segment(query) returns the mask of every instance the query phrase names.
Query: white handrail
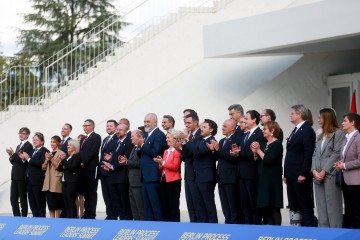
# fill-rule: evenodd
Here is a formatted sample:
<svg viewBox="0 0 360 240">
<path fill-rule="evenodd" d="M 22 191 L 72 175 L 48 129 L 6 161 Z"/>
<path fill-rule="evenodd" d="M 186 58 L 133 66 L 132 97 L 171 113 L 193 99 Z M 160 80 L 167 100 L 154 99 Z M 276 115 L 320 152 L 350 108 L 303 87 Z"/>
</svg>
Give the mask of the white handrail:
<svg viewBox="0 0 360 240">
<path fill-rule="evenodd" d="M 162 0 L 144 0 L 139 4 L 121 17 L 116 17 L 112 16 L 85 34 L 84 40 L 81 42 L 77 41 L 70 44 L 37 66 L 17 66 L 9 69 L 5 78 L 0 80 L 0 122 L 4 121 L 13 115 L 18 111 L 26 109 L 23 107 L 14 107 L 18 105 L 29 105 L 38 107 L 28 107 L 32 110 L 43 110 L 56 102 L 74 89 L 75 87 L 68 85 L 73 82 L 77 86 L 93 76 L 90 72 L 93 68 L 97 68 L 99 62 L 104 61 L 107 56 L 115 55 L 115 49 L 122 49 L 120 58 L 131 52 L 145 42 L 180 19 L 187 14 L 196 12 L 200 13 L 205 12 L 215 12 L 234 0 L 206 0 L 188 1 L 184 4 L 185 0 L 163 0 L 164 4 L 168 4 L 164 8 L 167 13 L 162 15 L 157 11 L 152 12 L 152 15 L 147 18 L 138 15 L 143 11 L 152 7 Z M 118 28 L 121 21 L 128 21 L 134 24 L 122 28 L 120 33 Z M 123 40 L 126 36 L 130 36 L 124 44 Z M 170 14 L 175 17 L 169 18 Z M 83 80 L 78 79 L 81 75 Z M 142 39 L 142 41 L 135 41 L 138 39 Z M 55 95 L 51 93 L 60 93 Z M 119 35 L 115 35 L 118 31 Z"/>
</svg>

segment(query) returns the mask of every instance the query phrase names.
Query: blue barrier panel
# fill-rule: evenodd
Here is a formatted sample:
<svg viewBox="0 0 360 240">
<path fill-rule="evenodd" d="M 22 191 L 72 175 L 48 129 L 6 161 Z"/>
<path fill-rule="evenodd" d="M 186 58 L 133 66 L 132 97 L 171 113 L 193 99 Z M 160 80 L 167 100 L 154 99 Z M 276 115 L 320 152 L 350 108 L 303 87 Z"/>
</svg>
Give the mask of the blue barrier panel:
<svg viewBox="0 0 360 240">
<path fill-rule="evenodd" d="M 204 239 L 208 240 L 223 239 L 250 240 L 254 239 L 259 240 L 326 240 L 337 239 L 356 240 L 360 240 L 360 230 L 348 229 L 331 229 L 317 228 L 278 226 L 233 225 L 217 224 L 185 223 L 152 222 L 138 221 L 91 220 L 73 219 L 26 218 L 14 217 L 0 217 L 0 239 L 44 239 L 48 240 L 63 239 L 81 239 L 122 240 L 139 239 L 144 240 L 157 239 L 170 240 L 174 239 L 187 240 L 197 240 Z"/>
</svg>

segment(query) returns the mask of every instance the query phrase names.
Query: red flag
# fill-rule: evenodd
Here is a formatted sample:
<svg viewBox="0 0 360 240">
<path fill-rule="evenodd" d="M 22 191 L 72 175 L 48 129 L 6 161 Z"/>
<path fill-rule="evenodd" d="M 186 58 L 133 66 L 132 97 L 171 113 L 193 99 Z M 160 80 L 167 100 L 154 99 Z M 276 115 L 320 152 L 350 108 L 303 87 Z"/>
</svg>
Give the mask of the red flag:
<svg viewBox="0 0 360 240">
<path fill-rule="evenodd" d="M 352 94 L 352 98 L 351 102 L 350 111 L 352 113 L 357 113 L 356 100 L 356 91 L 354 90 Z"/>
</svg>

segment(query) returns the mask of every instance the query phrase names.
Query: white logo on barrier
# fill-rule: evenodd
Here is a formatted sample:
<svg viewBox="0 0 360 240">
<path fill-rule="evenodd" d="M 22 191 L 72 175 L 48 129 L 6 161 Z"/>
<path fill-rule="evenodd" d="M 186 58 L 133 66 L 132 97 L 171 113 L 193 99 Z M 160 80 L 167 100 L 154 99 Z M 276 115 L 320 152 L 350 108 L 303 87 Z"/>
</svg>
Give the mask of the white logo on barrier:
<svg viewBox="0 0 360 240">
<path fill-rule="evenodd" d="M 65 238 L 74 238 L 87 239 L 91 239 L 99 232 L 101 228 L 82 227 L 74 227 L 70 226 L 65 229 L 64 232 L 61 233 L 60 237 Z"/>
<path fill-rule="evenodd" d="M 21 224 L 18 229 L 13 233 L 16 235 L 22 235 L 37 236 L 41 236 L 51 227 L 47 225 L 35 225 Z"/>
</svg>

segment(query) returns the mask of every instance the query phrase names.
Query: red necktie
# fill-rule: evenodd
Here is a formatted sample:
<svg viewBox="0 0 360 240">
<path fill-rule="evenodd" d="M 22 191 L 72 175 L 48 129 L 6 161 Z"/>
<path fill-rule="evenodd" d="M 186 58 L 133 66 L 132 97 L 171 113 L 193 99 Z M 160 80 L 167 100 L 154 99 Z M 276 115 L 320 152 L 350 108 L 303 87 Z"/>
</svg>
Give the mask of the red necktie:
<svg viewBox="0 0 360 240">
<path fill-rule="evenodd" d="M 83 147 L 88 137 L 89 136 L 86 136 L 83 141 L 81 147 Z"/>
</svg>

